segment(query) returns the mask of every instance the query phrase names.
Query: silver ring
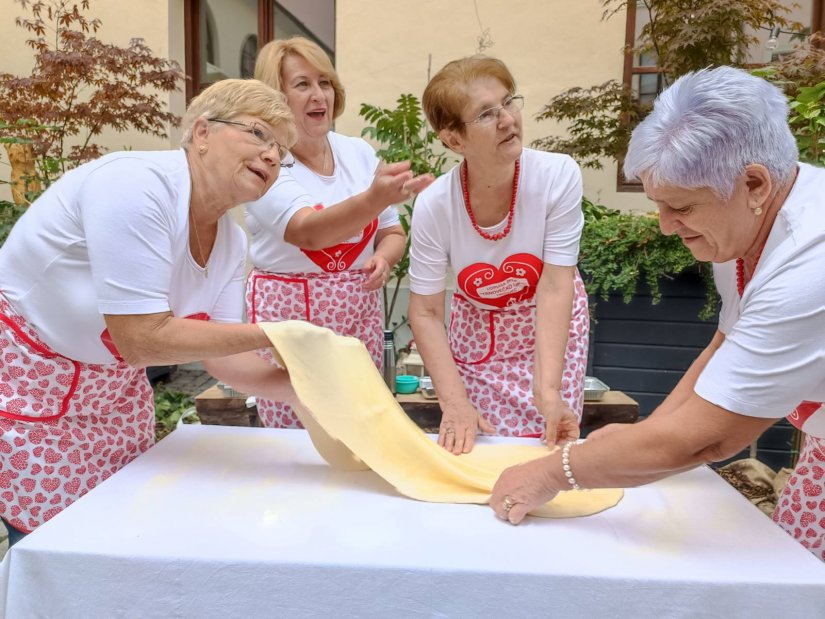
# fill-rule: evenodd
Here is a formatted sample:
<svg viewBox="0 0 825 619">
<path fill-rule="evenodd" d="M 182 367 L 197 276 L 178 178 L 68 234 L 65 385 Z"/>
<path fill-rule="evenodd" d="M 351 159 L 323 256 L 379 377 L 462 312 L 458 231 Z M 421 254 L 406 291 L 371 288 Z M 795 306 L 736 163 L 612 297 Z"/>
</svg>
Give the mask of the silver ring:
<svg viewBox="0 0 825 619">
<path fill-rule="evenodd" d="M 455 429 L 453 428 L 446 428 L 444 431 L 445 434 L 453 434 L 455 433 Z"/>
</svg>

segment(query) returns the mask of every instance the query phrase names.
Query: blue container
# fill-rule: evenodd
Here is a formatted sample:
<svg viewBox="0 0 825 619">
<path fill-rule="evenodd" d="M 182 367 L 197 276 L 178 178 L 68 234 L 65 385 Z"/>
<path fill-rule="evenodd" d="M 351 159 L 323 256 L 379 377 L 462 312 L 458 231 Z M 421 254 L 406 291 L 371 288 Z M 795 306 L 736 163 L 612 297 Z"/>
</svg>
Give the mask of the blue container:
<svg viewBox="0 0 825 619">
<path fill-rule="evenodd" d="M 409 394 L 413 393 L 418 389 L 419 383 L 419 377 L 412 375 L 396 375 L 396 389 L 399 394 Z"/>
</svg>

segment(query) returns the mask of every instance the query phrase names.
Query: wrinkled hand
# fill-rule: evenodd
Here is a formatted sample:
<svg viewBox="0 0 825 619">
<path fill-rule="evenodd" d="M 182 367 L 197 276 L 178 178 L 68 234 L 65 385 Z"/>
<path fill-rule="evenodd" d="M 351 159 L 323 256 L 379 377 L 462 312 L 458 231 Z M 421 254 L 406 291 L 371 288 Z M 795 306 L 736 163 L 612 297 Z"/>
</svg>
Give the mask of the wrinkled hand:
<svg viewBox="0 0 825 619">
<path fill-rule="evenodd" d="M 374 254 L 364 263 L 363 270 L 369 275 L 361 287 L 366 291 L 377 290 L 386 284 L 391 274 L 391 269 L 386 259 L 382 256 Z"/>
<path fill-rule="evenodd" d="M 489 504 L 498 518 L 516 525 L 523 521 L 528 512 L 546 503 L 554 498 L 560 489 L 553 487 L 552 479 L 549 473 L 552 462 L 549 456 L 529 461 L 525 463 L 510 467 L 504 470 L 494 486 Z"/>
<path fill-rule="evenodd" d="M 467 402 L 459 406 L 444 407 L 439 431 L 438 444 L 454 454 L 469 453 L 473 448 L 478 431 L 487 434 L 495 434 L 495 428 L 487 422 L 475 408 Z"/>
<path fill-rule="evenodd" d="M 566 404 L 559 397 L 555 397 L 543 406 L 539 406 L 539 411 L 545 419 L 545 429 L 540 440 L 547 443 L 550 447 L 579 439 L 580 433 L 579 420 Z"/>
<path fill-rule="evenodd" d="M 431 173 L 415 176 L 410 168 L 411 164 L 408 160 L 391 164 L 381 163 L 376 170 L 374 179 L 368 191 L 372 199 L 387 206 L 403 202 L 422 191 L 434 181 L 435 177 Z"/>
</svg>

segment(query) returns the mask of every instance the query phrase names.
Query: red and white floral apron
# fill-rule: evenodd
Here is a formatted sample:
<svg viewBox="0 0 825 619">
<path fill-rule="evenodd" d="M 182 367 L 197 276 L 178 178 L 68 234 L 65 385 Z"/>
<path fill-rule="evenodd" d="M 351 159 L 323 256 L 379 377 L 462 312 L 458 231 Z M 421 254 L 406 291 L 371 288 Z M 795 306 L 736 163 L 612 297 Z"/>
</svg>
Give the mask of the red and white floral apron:
<svg viewBox="0 0 825 619">
<path fill-rule="evenodd" d="M 774 521 L 821 560 L 825 561 L 825 439 L 810 434 L 806 434 L 797 465 L 777 502 L 777 506 L 773 516 Z M 800 430 L 805 431 L 806 423 L 818 421 L 812 417 L 825 414 L 823 403 L 805 401 L 787 419 Z"/>
<path fill-rule="evenodd" d="M 339 335 L 354 336 L 363 342 L 379 369 L 382 363 L 383 311 L 381 305 L 380 290 L 366 291 L 362 287 L 368 275 L 362 270 L 322 273 L 276 274 L 253 269 L 248 276 L 246 296 L 248 318 L 250 322 L 278 322 L 286 320 L 304 320 L 315 325 L 329 328 Z M 283 403 L 258 398 L 257 403 L 258 414 L 264 427 L 281 428 L 303 428 L 291 407 Z M 259 351 L 262 356 L 273 364 L 277 363 L 268 349 Z"/>
<path fill-rule="evenodd" d="M 0 293 L 0 515 L 20 531 L 28 532 L 48 520 L 152 446 L 154 442 L 154 410 L 153 393 L 145 372 L 123 363 L 109 364 L 86 364 L 69 359 L 52 351 Z"/>
<path fill-rule="evenodd" d="M 459 293 L 454 293 L 451 305 L 451 318 L 448 336 L 451 351 L 471 402 L 501 436 L 538 436 L 545 430 L 545 421 L 536 409 L 533 394 L 536 313 L 535 298 L 514 303 L 500 310 L 479 309 Z M 587 360 L 589 336 L 589 316 L 587 294 L 577 270 L 574 283 L 575 293 L 563 371 L 561 397 L 580 420 L 583 406 L 583 387 Z"/>
</svg>

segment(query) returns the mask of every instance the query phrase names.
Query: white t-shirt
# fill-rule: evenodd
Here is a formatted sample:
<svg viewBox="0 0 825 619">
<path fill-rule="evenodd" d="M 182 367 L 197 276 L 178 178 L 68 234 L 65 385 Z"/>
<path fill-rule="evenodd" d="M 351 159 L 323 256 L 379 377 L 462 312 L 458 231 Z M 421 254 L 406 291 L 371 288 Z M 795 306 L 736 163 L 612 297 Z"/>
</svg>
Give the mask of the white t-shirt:
<svg viewBox="0 0 825 619">
<path fill-rule="evenodd" d="M 453 270 L 459 290 L 470 302 L 483 309 L 501 309 L 511 304 L 533 298 L 544 263 L 562 266 L 577 265 L 579 242 L 583 225 L 581 172 L 574 160 L 566 155 L 524 149 L 521 156 L 516 203 L 511 231 L 504 239 L 493 241 L 483 239 L 473 227 L 465 206 L 458 165 L 438 179 L 417 198 L 413 214 L 409 277 L 411 292 L 423 295 L 435 294 L 445 290 L 448 265 Z M 493 234 L 506 228 L 506 218 L 483 231 Z"/>
<path fill-rule="evenodd" d="M 379 161 L 370 145 L 361 139 L 330 132 L 327 134 L 334 162 L 333 176 L 322 176 L 297 161 L 291 169 L 283 168 L 277 181 L 262 198 L 246 205 L 246 224 L 251 235 L 250 260 L 257 269 L 277 273 L 303 273 L 336 272 L 361 268 L 374 252 L 374 237 L 377 230 L 397 225 L 400 219 L 394 207 L 388 207 L 359 234 L 336 246 L 315 251 L 305 250 L 284 242 L 284 234 L 289 221 L 296 212 L 307 207 L 319 209 L 334 205 L 364 191 L 371 185 Z"/>
<path fill-rule="evenodd" d="M 246 236 L 229 213 L 219 220 L 217 237 L 208 262 L 208 278 L 189 252 L 189 219 L 190 175 L 184 150 L 160 152 L 122 152 L 110 154 L 66 173 L 27 210 L 0 251 L 0 290 L 55 352 L 80 362 L 111 364 L 116 359 L 100 338 L 106 327 L 102 314 L 144 314 L 170 311 L 179 318 L 204 313 L 217 322 L 240 322 L 242 318 Z"/>
<path fill-rule="evenodd" d="M 735 413 L 756 417 L 779 418 L 790 414 L 802 401 L 825 402 L 825 170 L 799 163 L 799 173 L 793 188 L 777 216 L 752 279 L 746 286 L 740 300 L 737 289 L 735 260 L 713 266 L 716 284 L 723 301 L 718 329 L 727 336 L 698 379 L 694 391 L 706 400 Z M 825 412 L 824 407 L 805 422 L 803 429 L 814 436 L 825 437 Z"/>
</svg>

